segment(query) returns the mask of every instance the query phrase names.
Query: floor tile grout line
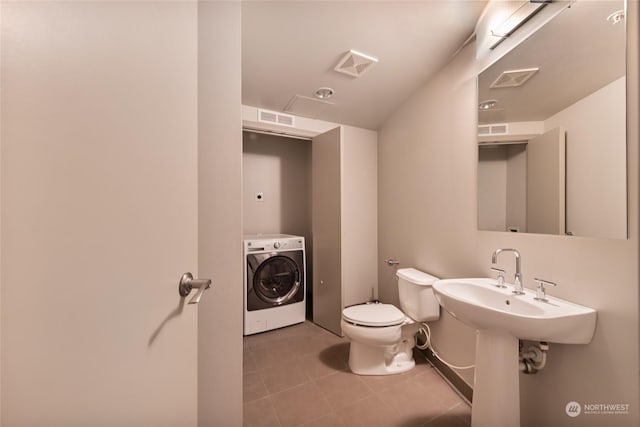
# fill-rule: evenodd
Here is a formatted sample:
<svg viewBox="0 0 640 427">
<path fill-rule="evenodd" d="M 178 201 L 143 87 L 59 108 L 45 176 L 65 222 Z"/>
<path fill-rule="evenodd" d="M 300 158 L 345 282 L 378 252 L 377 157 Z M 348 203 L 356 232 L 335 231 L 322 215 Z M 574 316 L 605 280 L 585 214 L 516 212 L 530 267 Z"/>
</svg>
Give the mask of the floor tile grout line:
<svg viewBox="0 0 640 427">
<path fill-rule="evenodd" d="M 437 416 L 432 418 L 423 425 L 422 427 L 429 427 L 428 425 L 433 421 L 437 420 L 439 418 L 446 416 L 449 414 L 453 417 L 459 420 L 465 424 L 469 426 L 470 426 L 470 422 L 469 424 L 466 419 L 456 414 L 451 414 L 452 410 L 457 406 L 462 405 L 463 405 L 467 406 L 465 402 L 458 402 L 441 414 Z"/>
<path fill-rule="evenodd" d="M 312 381 L 309 377 L 306 372 L 303 372 L 304 376 L 306 377 L 306 381 L 294 385 L 283 389 L 276 392 L 271 392 L 267 386 L 266 385 L 266 381 L 265 383 L 265 387 L 269 395 L 273 395 L 276 394 L 293 389 L 294 388 L 304 385 Z M 261 373 L 260 375 L 264 382 L 264 376 L 263 378 Z"/>
<path fill-rule="evenodd" d="M 267 397 L 273 413 L 274 413 L 279 427 L 283 427 L 282 425 L 282 421 L 281 421 L 277 411 L 271 399 L 271 395 L 270 393 Z"/>
<path fill-rule="evenodd" d="M 372 394 L 362 397 L 359 398 L 354 401 L 351 402 L 347 405 L 342 406 L 342 407 L 337 410 L 333 407 L 330 402 L 328 402 L 332 412 L 339 416 L 338 413 L 341 410 L 347 407 L 348 406 L 355 404 L 364 400 L 372 396 L 373 392 L 372 393 Z M 332 375 L 336 375 L 340 372 L 336 372 L 334 373 L 326 376 L 322 378 L 317 379 L 319 380 L 325 379 L 328 377 Z"/>
<path fill-rule="evenodd" d="M 312 384 L 322 396 L 322 398 L 329 409 L 329 412 L 326 412 L 319 416 L 311 420 L 307 420 L 307 421 L 301 424 L 296 425 L 295 427 L 301 427 L 325 416 L 329 414 L 334 412 L 330 403 L 322 393 L 319 387 L 312 381 L 310 381 Z M 308 383 L 305 383 L 295 387 L 301 387 Z M 288 389 L 291 390 L 292 388 Z"/>
<path fill-rule="evenodd" d="M 333 408 L 331 404 L 318 385 L 314 382 L 312 381 L 313 384 L 316 388 L 322 397 L 325 403 L 329 409 L 329 412 L 333 412 Z"/>
<path fill-rule="evenodd" d="M 273 394 L 267 386 L 267 385 L 264 379 L 263 372 L 259 370 L 258 369 L 258 374 L 266 391 L 267 391 L 267 396 L 269 397 Z"/>
</svg>

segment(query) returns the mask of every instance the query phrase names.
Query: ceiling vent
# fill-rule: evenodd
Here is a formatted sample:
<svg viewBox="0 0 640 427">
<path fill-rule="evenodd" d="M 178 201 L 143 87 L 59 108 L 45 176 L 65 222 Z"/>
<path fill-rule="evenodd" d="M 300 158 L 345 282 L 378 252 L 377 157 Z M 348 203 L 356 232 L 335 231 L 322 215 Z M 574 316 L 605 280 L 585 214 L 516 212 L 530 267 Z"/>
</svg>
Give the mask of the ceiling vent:
<svg viewBox="0 0 640 427">
<path fill-rule="evenodd" d="M 258 122 L 273 124 L 290 127 L 295 127 L 295 117 L 291 115 L 285 114 L 280 113 L 268 110 L 258 109 Z"/>
<path fill-rule="evenodd" d="M 371 66 L 378 62 L 378 59 L 351 49 L 350 51 L 343 56 L 334 69 L 335 71 L 354 77 L 359 77 L 371 68 Z"/>
<path fill-rule="evenodd" d="M 512 88 L 519 87 L 523 85 L 535 74 L 539 71 L 539 68 L 528 68 L 530 69 L 525 69 L 505 71 L 490 85 L 490 88 Z"/>
</svg>

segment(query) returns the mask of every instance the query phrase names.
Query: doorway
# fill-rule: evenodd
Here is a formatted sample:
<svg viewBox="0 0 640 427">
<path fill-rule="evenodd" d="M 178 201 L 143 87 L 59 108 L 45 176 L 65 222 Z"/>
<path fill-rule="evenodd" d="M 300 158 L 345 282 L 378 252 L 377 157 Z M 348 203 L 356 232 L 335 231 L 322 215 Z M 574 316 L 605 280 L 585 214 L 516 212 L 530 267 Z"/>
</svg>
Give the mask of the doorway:
<svg viewBox="0 0 640 427">
<path fill-rule="evenodd" d="M 312 305 L 313 247 L 311 230 L 311 140 L 247 130 L 243 130 L 243 235 L 262 234 L 290 234 L 305 237 L 306 257 L 306 319 L 313 319 Z"/>
</svg>

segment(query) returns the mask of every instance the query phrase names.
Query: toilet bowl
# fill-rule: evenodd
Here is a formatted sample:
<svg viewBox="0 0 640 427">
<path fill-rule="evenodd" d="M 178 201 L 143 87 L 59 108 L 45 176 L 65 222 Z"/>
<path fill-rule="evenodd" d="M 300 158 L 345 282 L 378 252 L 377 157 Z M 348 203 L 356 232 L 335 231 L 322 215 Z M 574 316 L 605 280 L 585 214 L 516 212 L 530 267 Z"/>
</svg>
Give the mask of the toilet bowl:
<svg viewBox="0 0 640 427">
<path fill-rule="evenodd" d="M 419 330 L 422 322 L 438 319 L 440 307 L 433 293 L 432 285 L 438 278 L 412 268 L 406 268 L 397 270 L 397 276 L 401 310 L 392 304 L 368 303 L 348 307 L 343 310 L 341 324 L 343 334 L 350 340 L 349 367 L 353 373 L 361 375 L 386 375 L 402 373 L 412 369 L 415 365 L 412 352 L 415 344 L 415 335 Z"/>
</svg>

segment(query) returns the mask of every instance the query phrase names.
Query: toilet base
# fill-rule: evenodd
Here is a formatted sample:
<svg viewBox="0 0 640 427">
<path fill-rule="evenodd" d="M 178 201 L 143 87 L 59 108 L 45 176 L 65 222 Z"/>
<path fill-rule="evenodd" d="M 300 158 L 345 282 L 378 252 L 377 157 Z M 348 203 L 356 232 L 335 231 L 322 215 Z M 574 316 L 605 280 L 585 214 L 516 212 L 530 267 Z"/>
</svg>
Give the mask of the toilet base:
<svg viewBox="0 0 640 427">
<path fill-rule="evenodd" d="M 352 341 L 350 346 L 349 359 L 349 365 L 350 369 L 354 374 L 363 375 L 387 375 L 398 374 L 409 371 L 414 368 L 415 364 L 412 354 L 412 349 L 413 345 L 405 351 L 396 352 L 393 347 L 385 348 L 383 357 L 381 357 L 381 348 L 365 345 Z"/>
<path fill-rule="evenodd" d="M 350 370 L 356 375 L 391 375 L 406 372 L 414 368 L 413 348 L 415 344 L 414 336 L 419 326 L 418 324 L 409 324 L 380 328 L 375 328 L 375 332 L 370 328 L 365 328 L 349 324 L 342 320 L 342 330 L 346 337 L 350 339 L 349 364 Z"/>
</svg>

